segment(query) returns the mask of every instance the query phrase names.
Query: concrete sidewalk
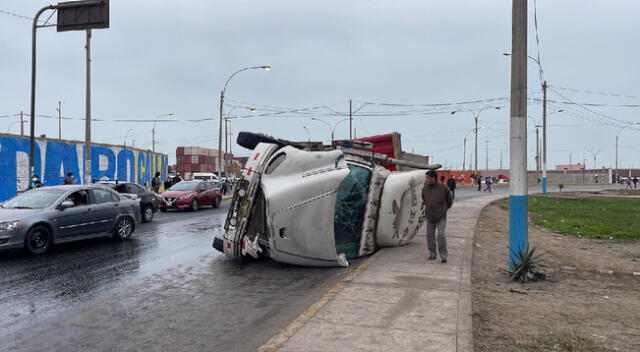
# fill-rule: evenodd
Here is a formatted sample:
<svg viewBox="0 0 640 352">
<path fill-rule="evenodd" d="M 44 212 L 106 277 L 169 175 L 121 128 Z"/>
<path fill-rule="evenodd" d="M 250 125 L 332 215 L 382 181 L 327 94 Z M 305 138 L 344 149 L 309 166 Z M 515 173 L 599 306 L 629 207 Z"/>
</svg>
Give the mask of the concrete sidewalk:
<svg viewBox="0 0 640 352">
<path fill-rule="evenodd" d="M 418 236 L 409 244 L 403 247 L 383 249 L 360 265 L 363 269 L 354 269 L 354 274 L 346 279 L 275 337 L 262 347 L 261 351 L 432 351 L 442 352 L 457 351 L 473 351 L 473 339 L 471 299 L 471 272 L 473 237 L 481 210 L 489 203 L 506 195 L 491 195 L 456 202 L 448 214 L 447 233 L 449 255 L 448 263 L 427 260 L 425 234 Z"/>
</svg>

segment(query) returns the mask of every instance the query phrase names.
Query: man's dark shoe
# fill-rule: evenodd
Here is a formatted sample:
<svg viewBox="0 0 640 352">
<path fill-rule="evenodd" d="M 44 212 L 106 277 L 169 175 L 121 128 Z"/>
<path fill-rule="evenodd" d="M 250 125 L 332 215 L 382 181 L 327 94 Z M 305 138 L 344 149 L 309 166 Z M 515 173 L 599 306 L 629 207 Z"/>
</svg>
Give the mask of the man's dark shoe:
<svg viewBox="0 0 640 352">
<path fill-rule="evenodd" d="M 429 255 L 428 258 L 428 260 L 435 260 L 437 257 L 434 255 Z"/>
<path fill-rule="evenodd" d="M 447 263 L 447 259 L 445 258 L 441 258 L 441 262 L 443 263 Z"/>
</svg>

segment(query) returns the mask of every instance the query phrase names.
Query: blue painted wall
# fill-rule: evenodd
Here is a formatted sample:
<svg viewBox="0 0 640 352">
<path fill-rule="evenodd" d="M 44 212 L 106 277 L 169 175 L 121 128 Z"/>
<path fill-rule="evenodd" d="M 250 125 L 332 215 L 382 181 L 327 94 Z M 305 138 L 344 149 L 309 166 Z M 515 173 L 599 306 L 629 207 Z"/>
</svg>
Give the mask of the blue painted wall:
<svg viewBox="0 0 640 352">
<path fill-rule="evenodd" d="M 131 182 L 149 186 L 156 171 L 160 172 L 162 181 L 167 177 L 168 155 L 108 145 L 92 145 L 91 150 L 92 156 L 91 175 L 94 180 L 103 178 Z M 84 143 L 75 141 L 36 139 L 35 149 L 34 173 L 38 175 L 45 186 L 62 184 L 67 172 L 73 172 L 76 183 L 82 183 L 84 179 Z M 18 191 L 26 190 L 29 180 L 29 138 L 20 136 L 0 134 L 0 201 L 4 201 L 15 196 Z"/>
</svg>

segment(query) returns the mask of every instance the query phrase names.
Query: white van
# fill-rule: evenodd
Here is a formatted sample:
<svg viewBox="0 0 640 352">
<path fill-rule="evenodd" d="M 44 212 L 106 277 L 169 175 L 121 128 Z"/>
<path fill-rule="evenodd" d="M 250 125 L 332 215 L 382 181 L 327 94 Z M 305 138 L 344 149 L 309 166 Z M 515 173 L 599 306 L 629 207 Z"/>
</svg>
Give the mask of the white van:
<svg viewBox="0 0 640 352">
<path fill-rule="evenodd" d="M 194 172 L 192 179 L 195 180 L 202 180 L 215 183 L 218 183 L 218 178 L 216 174 L 207 172 L 202 172 L 200 173 L 196 172 L 195 174 Z"/>
</svg>

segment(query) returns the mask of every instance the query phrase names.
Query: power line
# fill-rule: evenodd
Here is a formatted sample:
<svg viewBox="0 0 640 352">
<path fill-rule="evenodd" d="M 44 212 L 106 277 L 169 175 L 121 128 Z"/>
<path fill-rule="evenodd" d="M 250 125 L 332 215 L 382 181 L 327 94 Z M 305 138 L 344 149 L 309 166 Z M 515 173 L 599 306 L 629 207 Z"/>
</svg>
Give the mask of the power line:
<svg viewBox="0 0 640 352">
<path fill-rule="evenodd" d="M 621 97 L 635 99 L 640 99 L 640 97 L 632 95 L 627 94 L 611 93 L 594 91 L 581 89 L 572 88 L 564 87 L 553 85 L 554 88 L 564 90 L 572 91 L 580 93 L 590 94 L 597 95 L 608 96 Z"/>
<path fill-rule="evenodd" d="M 535 33 L 537 52 L 537 61 L 539 68 L 539 72 L 541 85 L 544 82 L 543 71 L 544 73 L 542 63 L 540 57 L 540 44 L 538 27 L 537 10 L 537 2 L 538 1 L 534 0 L 534 23 Z"/>
</svg>

